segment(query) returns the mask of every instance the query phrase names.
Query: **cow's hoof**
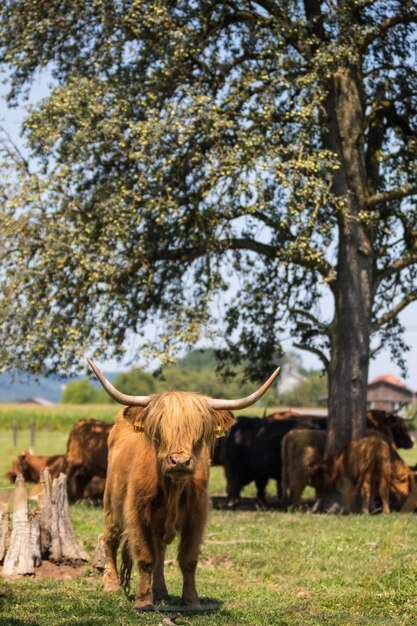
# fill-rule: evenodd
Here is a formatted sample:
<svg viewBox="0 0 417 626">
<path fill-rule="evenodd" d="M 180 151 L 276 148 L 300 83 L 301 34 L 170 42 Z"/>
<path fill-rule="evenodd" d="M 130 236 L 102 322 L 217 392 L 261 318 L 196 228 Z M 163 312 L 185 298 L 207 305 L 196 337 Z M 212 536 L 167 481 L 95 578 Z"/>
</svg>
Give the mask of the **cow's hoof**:
<svg viewBox="0 0 417 626">
<path fill-rule="evenodd" d="M 201 611 L 202 609 L 202 607 L 200 603 L 198 602 L 194 602 L 196 603 L 183 603 L 184 609 L 191 612 L 194 611 Z"/>
<path fill-rule="evenodd" d="M 108 580 L 103 582 L 103 587 L 105 592 L 112 593 L 117 593 L 122 591 L 122 588 L 118 581 L 110 580 Z"/>
<path fill-rule="evenodd" d="M 145 611 L 149 612 L 151 611 L 155 611 L 155 606 L 151 603 L 144 603 L 140 601 L 135 601 L 134 605 L 133 606 L 136 611 Z"/>
<path fill-rule="evenodd" d="M 165 590 L 158 591 L 156 590 L 153 592 L 154 602 L 165 602 L 169 600 L 169 595 L 167 591 Z"/>
</svg>

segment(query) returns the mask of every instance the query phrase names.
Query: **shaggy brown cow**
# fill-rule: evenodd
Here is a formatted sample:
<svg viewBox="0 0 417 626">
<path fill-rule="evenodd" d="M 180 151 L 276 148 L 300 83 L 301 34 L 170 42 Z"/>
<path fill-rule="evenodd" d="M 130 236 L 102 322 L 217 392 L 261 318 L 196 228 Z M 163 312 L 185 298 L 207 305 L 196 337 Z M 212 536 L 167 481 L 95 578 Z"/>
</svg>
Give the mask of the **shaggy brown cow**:
<svg viewBox="0 0 417 626">
<path fill-rule="evenodd" d="M 319 462 L 323 459 L 325 442 L 325 432 L 295 431 L 286 435 L 282 442 L 282 480 L 285 505 L 291 504 L 292 509 L 297 510 L 300 506 L 302 493 L 308 482 L 309 466 Z M 412 448 L 413 442 L 407 430 L 404 420 L 393 414 L 388 414 L 384 411 L 370 410 L 366 415 L 367 433 L 374 429 L 386 437 L 389 442 L 394 442 L 397 447 Z M 404 486 L 402 487 L 399 473 L 392 487 L 392 492 L 404 490 L 412 478 L 407 472 L 407 467 L 397 453 L 394 446 L 390 446 L 391 463 L 396 463 L 399 471 L 402 466 Z M 290 493 L 288 498 L 288 488 Z"/>
<path fill-rule="evenodd" d="M 25 481 L 28 481 L 38 483 L 40 479 L 40 472 L 47 467 L 49 468 L 51 478 L 57 477 L 61 471 L 65 471 L 65 455 L 55 455 L 51 456 L 43 455 L 42 456 L 33 454 L 29 451 L 23 451 L 13 463 L 11 468 L 6 472 L 6 476 L 11 482 L 15 482 L 18 474 L 22 474 Z"/>
<path fill-rule="evenodd" d="M 93 476 L 89 481 L 85 487 L 83 493 L 82 498 L 85 499 L 96 502 L 103 500 L 104 494 L 105 489 L 106 479 L 98 476 Z"/>
<path fill-rule="evenodd" d="M 225 432 L 234 421 L 220 410 L 238 409 L 252 404 L 263 395 L 278 374 L 278 369 L 259 390 L 247 398 L 236 400 L 213 399 L 190 392 L 168 392 L 151 396 L 128 396 L 117 391 L 102 375 L 92 362 L 88 360 L 95 374 L 107 392 L 120 403 L 130 405 L 119 413 L 109 437 L 109 465 L 104 501 L 104 513 L 105 523 L 103 539 L 105 554 L 104 588 L 108 591 L 117 591 L 120 587 L 116 566 L 116 557 L 120 539 L 124 537 L 120 581 L 124 587 L 129 583 L 133 558 L 138 563 L 140 578 L 134 606 L 137 610 L 152 610 L 154 602 L 168 597 L 164 577 L 164 557 L 166 545 L 180 532 L 178 559 L 183 577 L 182 603 L 192 609 L 200 606 L 195 584 L 195 572 L 209 504 L 208 485 L 210 462 L 210 451 L 216 433 Z"/>
<path fill-rule="evenodd" d="M 112 424 L 103 421 L 89 418 L 79 420 L 73 427 L 68 437 L 66 460 L 66 471 L 68 478 L 68 491 L 69 499 L 74 502 L 85 497 L 84 493 L 87 486 L 94 477 L 105 479 L 107 474 L 108 452 L 108 446 L 107 441 Z M 102 498 L 104 493 L 95 489 L 96 497 Z M 99 484 L 104 485 L 103 481 L 96 481 L 96 486 Z"/>
<path fill-rule="evenodd" d="M 390 442 L 389 441 L 391 470 L 390 492 L 399 503 L 403 503 L 410 493 L 415 484 L 416 477 L 416 473 L 409 468 L 397 452 L 395 445 Z"/>
<path fill-rule="evenodd" d="M 302 494 L 309 481 L 309 467 L 323 460 L 326 438 L 326 432 L 320 430 L 298 429 L 293 429 L 285 435 L 281 443 L 282 472 L 281 479 L 281 486 L 283 497 L 283 503 L 285 507 L 291 506 L 292 510 L 297 511 L 300 507 Z"/>
<path fill-rule="evenodd" d="M 343 513 L 350 513 L 354 497 L 358 492 L 361 497 L 362 513 L 369 513 L 374 481 L 377 480 L 379 493 L 381 499 L 383 512 L 389 514 L 389 493 L 391 477 L 390 447 L 388 441 L 375 432 L 360 439 L 351 441 L 346 448 L 329 459 L 311 467 L 309 471 L 309 481 L 316 489 L 318 496 L 322 496 L 334 486 L 338 489 L 342 496 Z"/>
</svg>

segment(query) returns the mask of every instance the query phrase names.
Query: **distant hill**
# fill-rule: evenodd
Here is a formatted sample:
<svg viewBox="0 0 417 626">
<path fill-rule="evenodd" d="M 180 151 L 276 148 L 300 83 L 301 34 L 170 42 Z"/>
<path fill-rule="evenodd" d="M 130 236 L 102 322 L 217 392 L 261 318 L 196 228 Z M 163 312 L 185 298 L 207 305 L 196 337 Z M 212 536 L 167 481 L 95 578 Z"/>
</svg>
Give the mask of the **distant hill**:
<svg viewBox="0 0 417 626">
<path fill-rule="evenodd" d="M 50 376 L 49 377 L 41 376 L 37 379 L 24 372 L 16 371 L 9 372 L 0 373 L 0 403 L 7 403 L 24 401 L 29 398 L 40 397 L 49 401 L 56 403 L 60 401 L 63 389 L 69 382 L 79 380 L 86 377 L 84 375 L 68 377 Z M 105 376 L 111 381 L 116 377 L 117 372 L 104 372 Z M 99 385 L 93 378 L 89 378 L 91 383 Z"/>
</svg>

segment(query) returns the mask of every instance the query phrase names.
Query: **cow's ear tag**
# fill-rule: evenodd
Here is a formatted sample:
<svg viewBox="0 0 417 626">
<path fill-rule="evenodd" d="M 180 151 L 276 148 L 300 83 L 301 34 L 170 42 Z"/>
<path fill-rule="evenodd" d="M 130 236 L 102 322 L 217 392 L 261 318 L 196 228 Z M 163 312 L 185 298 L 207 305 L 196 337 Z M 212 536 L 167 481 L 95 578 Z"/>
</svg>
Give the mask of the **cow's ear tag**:
<svg viewBox="0 0 417 626">
<path fill-rule="evenodd" d="M 144 433 L 144 428 L 142 420 L 137 422 L 134 422 L 133 427 L 135 433 L 142 434 Z"/>
<path fill-rule="evenodd" d="M 216 426 L 214 429 L 215 438 L 220 438 L 225 436 L 225 432 L 223 428 L 219 426 Z"/>
</svg>

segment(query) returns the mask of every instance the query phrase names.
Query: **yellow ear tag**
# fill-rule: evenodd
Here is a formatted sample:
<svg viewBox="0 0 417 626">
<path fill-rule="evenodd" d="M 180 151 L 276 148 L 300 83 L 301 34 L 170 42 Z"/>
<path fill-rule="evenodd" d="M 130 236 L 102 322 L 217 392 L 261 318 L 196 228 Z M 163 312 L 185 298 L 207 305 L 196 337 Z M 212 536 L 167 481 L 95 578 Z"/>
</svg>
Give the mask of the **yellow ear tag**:
<svg viewBox="0 0 417 626">
<path fill-rule="evenodd" d="M 138 422 L 133 424 L 133 428 L 135 433 L 142 434 L 144 433 L 144 429 L 143 424 L 142 422 Z"/>
<path fill-rule="evenodd" d="M 225 436 L 225 432 L 223 428 L 218 426 L 219 427 L 215 427 L 214 430 L 215 438 L 220 438 Z"/>
</svg>

